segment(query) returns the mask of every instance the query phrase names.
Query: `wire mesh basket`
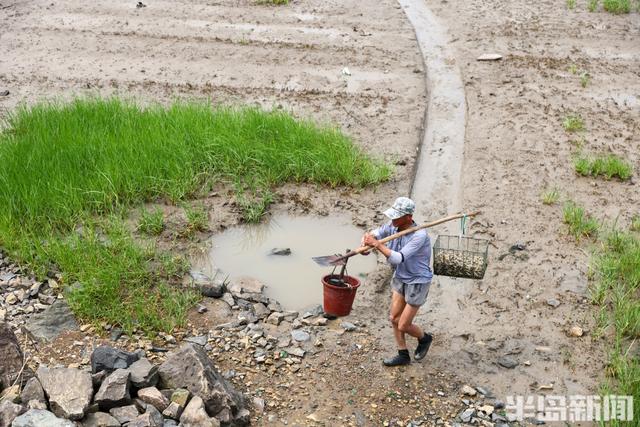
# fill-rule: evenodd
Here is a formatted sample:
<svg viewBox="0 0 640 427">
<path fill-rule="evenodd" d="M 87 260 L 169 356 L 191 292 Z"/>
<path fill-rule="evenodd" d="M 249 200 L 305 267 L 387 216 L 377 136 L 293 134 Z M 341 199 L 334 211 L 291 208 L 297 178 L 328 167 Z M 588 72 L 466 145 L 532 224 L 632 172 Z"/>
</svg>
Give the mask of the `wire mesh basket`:
<svg viewBox="0 0 640 427">
<path fill-rule="evenodd" d="M 461 236 L 439 235 L 433 248 L 434 260 L 434 274 L 453 277 L 479 279 L 483 279 L 487 266 L 489 240 Z"/>
</svg>

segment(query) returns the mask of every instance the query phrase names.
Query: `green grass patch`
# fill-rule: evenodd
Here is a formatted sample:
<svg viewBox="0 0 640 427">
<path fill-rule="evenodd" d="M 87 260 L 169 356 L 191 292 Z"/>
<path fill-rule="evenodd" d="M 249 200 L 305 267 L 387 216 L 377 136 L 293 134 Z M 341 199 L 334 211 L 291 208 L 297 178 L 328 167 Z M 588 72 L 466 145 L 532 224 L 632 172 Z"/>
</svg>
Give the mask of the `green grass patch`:
<svg viewBox="0 0 640 427">
<path fill-rule="evenodd" d="M 146 209 L 141 210 L 141 214 L 138 225 L 138 230 L 144 234 L 153 235 L 157 235 L 161 234 L 164 229 L 164 219 L 163 214 L 161 210 L 157 209 L 152 212 L 147 211 Z"/>
<path fill-rule="evenodd" d="M 570 234 L 578 240 L 584 237 L 593 237 L 597 234 L 599 227 L 598 221 L 585 212 L 584 208 L 569 200 L 564 206 L 563 211 L 563 217 L 564 223 L 568 225 Z"/>
<path fill-rule="evenodd" d="M 604 176 L 607 180 L 615 177 L 621 180 L 629 180 L 633 174 L 633 167 L 631 163 L 617 156 L 613 155 L 590 157 L 591 156 L 579 155 L 574 161 L 574 166 L 577 173 L 583 176 L 595 176 L 593 177 Z"/>
<path fill-rule="evenodd" d="M 604 236 L 592 259 L 592 267 L 595 271 L 595 280 L 592 284 L 592 301 L 600 306 L 598 322 L 603 329 L 613 329 L 613 338 L 610 344 L 607 376 L 601 388 L 601 395 L 619 395 L 632 396 L 635 402 L 640 401 L 640 360 L 636 353 L 638 349 L 633 347 L 640 336 L 640 237 L 632 233 L 613 229 Z M 634 420 L 640 419 L 640 407 L 634 404 Z M 613 419 L 608 425 L 616 426 L 628 424 Z"/>
<path fill-rule="evenodd" d="M 603 6 L 604 10 L 613 14 L 626 14 L 630 13 L 631 9 L 631 0 L 603 0 Z"/>
<path fill-rule="evenodd" d="M 542 193 L 541 197 L 543 204 L 548 205 L 552 205 L 558 202 L 558 201 L 560 197 L 559 191 L 558 189 L 554 187 L 554 188 L 547 189 Z"/>
<path fill-rule="evenodd" d="M 594 12 L 597 10 L 598 6 L 599 0 L 589 0 L 588 3 L 588 8 L 589 12 Z"/>
<path fill-rule="evenodd" d="M 576 132 L 583 131 L 585 128 L 584 120 L 582 119 L 580 115 L 574 114 L 565 117 L 563 121 L 563 128 L 568 132 Z"/>
<path fill-rule="evenodd" d="M 630 230 L 634 232 L 640 232 L 640 214 L 634 214 L 631 220 L 630 229 Z"/>
<path fill-rule="evenodd" d="M 574 10 L 576 6 L 576 0 L 566 0 L 566 4 L 568 9 L 570 10 Z"/>
<path fill-rule="evenodd" d="M 196 232 L 209 230 L 208 220 L 208 214 L 204 206 L 200 205 L 196 205 L 192 206 L 186 205 L 184 209 L 186 220 L 186 235 L 192 235 Z"/>
<path fill-rule="evenodd" d="M 19 108 L 10 115 L 0 136 L 0 226 L 0 243 L 15 258 L 42 275 L 48 271 L 60 269 L 65 285 L 80 283 L 67 288 L 67 297 L 76 314 L 84 320 L 94 321 L 103 320 L 129 328 L 137 327 L 146 331 L 167 330 L 184 322 L 187 309 L 196 296 L 173 286 L 186 267 L 182 261 L 151 248 L 142 247 L 131 238 L 123 224 L 127 211 L 145 202 L 162 200 L 177 203 L 198 194 L 199 190 L 221 180 L 245 188 L 250 182 L 260 194 L 270 194 L 271 188 L 287 182 L 360 187 L 385 181 L 391 175 L 390 167 L 369 157 L 355 147 L 350 139 L 335 128 L 318 126 L 308 121 L 295 119 L 283 111 L 266 112 L 255 108 L 213 108 L 207 103 L 177 102 L 167 108 L 158 105 L 142 108 L 136 104 L 118 99 L 82 98 L 68 103 L 50 102 Z M 205 222 L 201 213 L 196 209 L 186 213 L 189 227 L 201 228 Z M 159 217 L 151 212 L 139 224 L 151 232 L 159 230 Z M 247 219 L 260 219 L 257 214 Z"/>
</svg>

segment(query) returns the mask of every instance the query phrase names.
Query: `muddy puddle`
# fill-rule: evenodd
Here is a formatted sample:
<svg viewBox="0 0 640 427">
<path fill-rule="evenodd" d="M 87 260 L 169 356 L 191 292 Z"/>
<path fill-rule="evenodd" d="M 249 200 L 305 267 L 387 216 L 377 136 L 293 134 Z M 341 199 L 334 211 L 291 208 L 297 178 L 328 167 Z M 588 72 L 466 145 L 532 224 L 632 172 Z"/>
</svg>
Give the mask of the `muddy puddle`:
<svg viewBox="0 0 640 427">
<path fill-rule="evenodd" d="M 279 301 L 285 309 L 298 310 L 314 304 L 322 304 L 323 294 L 321 280 L 322 275 L 331 273 L 332 268 L 318 266 L 311 258 L 315 256 L 344 253 L 346 248 L 353 249 L 359 245 L 363 230 L 353 226 L 349 217 L 294 217 L 286 215 L 275 215 L 267 224 L 249 225 L 231 228 L 211 238 L 208 251 L 193 260 L 193 266 L 212 276 L 218 268 L 232 279 L 243 276 L 253 277 L 264 283 L 266 295 Z M 376 261 L 374 256 L 357 256 L 350 259 L 347 266 L 347 273 L 360 279 L 365 274 L 375 268 Z M 271 252 L 275 249 L 290 249 L 289 255 L 275 255 Z"/>
</svg>

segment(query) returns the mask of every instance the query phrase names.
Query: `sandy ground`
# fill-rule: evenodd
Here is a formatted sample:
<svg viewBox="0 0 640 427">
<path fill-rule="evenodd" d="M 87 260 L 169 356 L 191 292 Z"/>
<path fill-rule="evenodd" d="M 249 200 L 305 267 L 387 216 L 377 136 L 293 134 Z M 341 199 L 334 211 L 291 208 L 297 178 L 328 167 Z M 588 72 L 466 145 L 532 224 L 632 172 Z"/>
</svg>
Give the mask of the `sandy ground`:
<svg viewBox="0 0 640 427">
<path fill-rule="evenodd" d="M 539 393 L 540 386 L 554 385 L 546 394 L 592 394 L 603 377 L 604 343 L 591 338 L 595 309 L 586 299 L 588 244 L 576 245 L 562 225 L 561 205 L 543 206 L 539 194 L 547 187 L 558 186 L 564 200 L 576 200 L 595 216 L 626 225 L 640 204 L 637 178 L 625 183 L 576 177 L 571 165 L 575 136 L 562 131 L 563 116 L 578 112 L 586 120 L 585 149 L 591 152 L 612 152 L 632 161 L 640 171 L 640 15 L 614 16 L 602 12 L 590 14 L 580 2 L 576 11 L 567 11 L 563 2 L 429 0 L 425 2 L 448 30 L 453 57 L 463 76 L 468 107 L 462 183 L 464 207 L 482 209 L 483 215 L 470 226 L 476 236 L 492 239 L 489 268 L 483 281 L 455 281 L 444 286 L 437 279 L 420 320 L 437 337 L 426 361 L 396 370 L 383 369 L 379 358 L 394 347 L 386 317 L 387 293 L 382 282 L 384 268 L 369 276 L 350 319 L 367 324 L 358 333 L 326 338 L 323 351 L 305 357 L 302 370 L 294 374 L 251 368 L 236 384 L 250 395 L 263 395 L 267 401 L 267 413 L 255 419 L 256 424 L 313 424 L 310 414 L 327 425 L 399 423 L 425 416 L 427 426 L 453 418 L 463 407 L 459 389 L 464 384 L 487 387 L 503 401 L 507 395 Z M 395 1 L 295 1 L 285 7 L 258 6 L 248 1 L 179 2 L 146 1 L 147 7 L 135 8 L 135 2 L 29 1 L 0 0 L 0 89 L 11 92 L 0 99 L 2 117 L 21 102 L 82 93 L 123 94 L 148 102 L 167 102 L 176 97 L 211 98 L 214 102 L 259 104 L 266 107 L 281 106 L 299 116 L 339 125 L 364 149 L 398 165 L 392 183 L 357 192 L 287 186 L 279 190 L 279 200 L 273 210 L 318 214 L 350 212 L 358 225 L 371 228 L 383 218 L 376 213 L 400 192 L 408 191 L 426 105 L 425 71 L 412 28 Z M 213 210 L 213 230 L 237 223 L 237 214 L 224 205 L 224 197 L 212 197 L 206 201 Z M 497 365 L 497 358 L 508 354 L 520 364 L 510 371 Z M 504 55 L 500 62 L 477 62 L 474 58 L 489 51 Z M 232 354 L 220 356 L 220 368 L 232 369 L 239 360 Z M 583 338 L 568 338 L 565 331 L 576 324 L 587 331 Z M 586 88 L 581 87 L 579 75 L 571 73 L 571 66 L 592 76 Z M 502 257 L 517 242 L 526 244 L 526 250 Z M 546 303 L 551 297 L 561 302 L 556 309 Z M 351 76 L 341 73 L 348 66 Z"/>
</svg>

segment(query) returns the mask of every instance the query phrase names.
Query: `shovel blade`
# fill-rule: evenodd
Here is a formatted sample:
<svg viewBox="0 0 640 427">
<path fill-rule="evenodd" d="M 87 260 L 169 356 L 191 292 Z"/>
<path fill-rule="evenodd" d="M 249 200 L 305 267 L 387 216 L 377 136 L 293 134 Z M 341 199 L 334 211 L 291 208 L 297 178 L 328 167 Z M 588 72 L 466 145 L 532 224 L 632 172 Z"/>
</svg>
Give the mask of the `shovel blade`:
<svg viewBox="0 0 640 427">
<path fill-rule="evenodd" d="M 346 260 L 343 256 L 338 254 L 338 255 L 321 256 L 317 257 L 312 257 L 313 261 L 315 261 L 318 265 L 327 267 L 328 266 L 333 266 L 344 265 L 346 264 Z"/>
</svg>

